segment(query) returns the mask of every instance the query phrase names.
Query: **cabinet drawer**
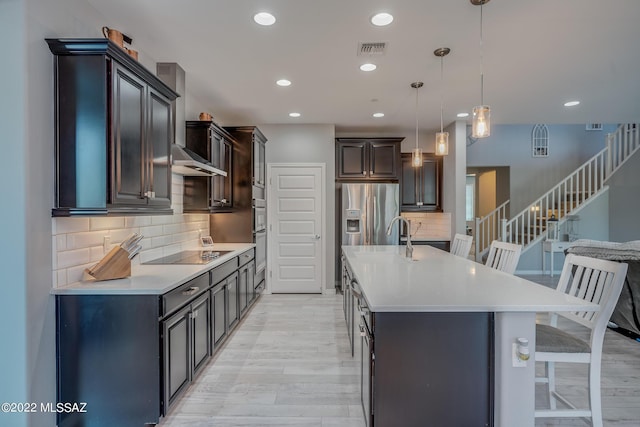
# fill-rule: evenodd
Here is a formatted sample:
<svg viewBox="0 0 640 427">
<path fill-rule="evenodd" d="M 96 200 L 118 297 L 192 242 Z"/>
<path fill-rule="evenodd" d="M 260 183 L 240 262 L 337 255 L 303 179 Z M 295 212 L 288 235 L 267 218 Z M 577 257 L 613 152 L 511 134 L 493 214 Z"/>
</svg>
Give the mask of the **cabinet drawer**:
<svg viewBox="0 0 640 427">
<path fill-rule="evenodd" d="M 163 317 L 179 308 L 193 299 L 198 295 L 206 291 L 209 287 L 209 275 L 206 273 L 189 281 L 175 289 L 163 295 L 162 297 L 161 317 Z"/>
<path fill-rule="evenodd" d="M 210 283 L 214 286 L 235 272 L 238 268 L 238 257 L 228 261 L 215 268 L 210 271 L 211 277 Z"/>
<path fill-rule="evenodd" d="M 239 261 L 239 265 L 240 267 L 246 264 L 255 258 L 254 252 L 254 248 L 249 250 L 239 255 L 238 259 Z"/>
</svg>

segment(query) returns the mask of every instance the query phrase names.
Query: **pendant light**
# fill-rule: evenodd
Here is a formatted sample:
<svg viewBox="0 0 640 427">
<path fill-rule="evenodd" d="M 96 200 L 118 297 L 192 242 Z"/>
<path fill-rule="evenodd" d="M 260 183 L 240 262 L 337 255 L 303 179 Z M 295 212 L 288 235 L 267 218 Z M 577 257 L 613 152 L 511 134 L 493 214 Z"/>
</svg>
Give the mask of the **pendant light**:
<svg viewBox="0 0 640 427">
<path fill-rule="evenodd" d="M 418 90 L 423 86 L 423 82 L 415 82 L 411 84 L 411 87 L 416 89 L 416 106 L 415 110 L 416 118 L 416 147 L 412 151 L 412 167 L 422 167 L 422 151 L 419 147 L 418 140 Z"/>
<path fill-rule="evenodd" d="M 488 105 L 484 105 L 483 90 L 483 31 L 482 33 L 483 25 L 483 21 L 482 6 L 491 0 L 469 0 L 474 5 L 480 6 L 480 66 L 481 88 L 481 105 L 474 107 L 472 111 L 472 137 L 477 138 L 484 138 L 490 136 L 490 108 Z"/>
<path fill-rule="evenodd" d="M 441 63 L 441 88 L 440 111 L 440 132 L 437 132 L 436 135 L 435 147 L 436 155 L 448 155 L 448 141 L 449 133 L 443 131 L 443 99 L 444 95 L 443 68 L 443 58 L 450 53 L 450 49 L 445 47 L 434 50 L 434 55 L 440 57 Z"/>
</svg>

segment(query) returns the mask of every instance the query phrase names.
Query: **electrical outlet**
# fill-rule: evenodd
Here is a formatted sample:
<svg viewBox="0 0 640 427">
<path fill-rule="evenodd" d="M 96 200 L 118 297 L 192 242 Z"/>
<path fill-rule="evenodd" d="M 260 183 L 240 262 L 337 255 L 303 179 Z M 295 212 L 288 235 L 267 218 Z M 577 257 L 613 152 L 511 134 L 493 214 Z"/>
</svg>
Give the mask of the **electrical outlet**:
<svg viewBox="0 0 640 427">
<path fill-rule="evenodd" d="M 517 368 L 522 367 L 527 367 L 527 361 L 525 360 L 521 360 L 518 356 L 518 354 L 517 350 L 518 344 L 516 343 L 512 343 L 512 366 Z"/>
</svg>

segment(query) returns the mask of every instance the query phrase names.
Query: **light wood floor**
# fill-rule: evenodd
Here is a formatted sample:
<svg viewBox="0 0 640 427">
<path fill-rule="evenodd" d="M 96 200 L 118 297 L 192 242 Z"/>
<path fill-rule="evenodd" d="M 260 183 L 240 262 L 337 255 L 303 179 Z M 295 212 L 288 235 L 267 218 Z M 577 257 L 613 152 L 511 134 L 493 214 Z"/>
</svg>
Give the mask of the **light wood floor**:
<svg viewBox="0 0 640 427">
<path fill-rule="evenodd" d="M 229 426 L 364 427 L 358 379 L 359 360 L 351 357 L 342 309 L 342 296 L 300 295 L 263 295 L 223 348 L 208 365 L 178 404 L 159 426 L 166 427 L 189 426 Z"/>
<path fill-rule="evenodd" d="M 208 365 L 170 414 L 161 422 L 160 427 L 197 426 L 267 426 L 326 427 L 330 426 L 363 427 L 364 423 L 359 398 L 358 372 L 359 358 L 351 358 L 348 346 L 341 296 L 299 295 L 263 295 L 224 347 Z M 602 369 L 602 386 L 604 421 L 605 426 L 640 426 L 640 343 L 608 330 L 605 339 Z M 561 367 L 559 363 L 557 371 L 559 390 L 581 403 L 579 396 L 586 395 L 585 371 L 582 366 Z M 561 420 L 550 419 L 536 422 L 536 426 L 589 426 L 588 421 L 567 419 Z M 526 276 L 531 279 L 553 287 L 557 278 L 550 279 L 546 276 Z M 540 385 L 537 391 L 537 403 L 540 407 L 545 399 L 544 389 Z"/>
</svg>

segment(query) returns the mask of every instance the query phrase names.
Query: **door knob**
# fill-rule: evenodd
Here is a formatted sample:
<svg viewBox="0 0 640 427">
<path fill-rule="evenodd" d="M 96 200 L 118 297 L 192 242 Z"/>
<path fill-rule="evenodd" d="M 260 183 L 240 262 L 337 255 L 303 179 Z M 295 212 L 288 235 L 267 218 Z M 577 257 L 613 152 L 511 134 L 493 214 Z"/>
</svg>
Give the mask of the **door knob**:
<svg viewBox="0 0 640 427">
<path fill-rule="evenodd" d="M 316 234 L 313 236 L 314 241 L 315 240 L 319 240 L 320 239 L 320 235 Z"/>
</svg>

